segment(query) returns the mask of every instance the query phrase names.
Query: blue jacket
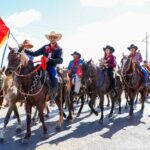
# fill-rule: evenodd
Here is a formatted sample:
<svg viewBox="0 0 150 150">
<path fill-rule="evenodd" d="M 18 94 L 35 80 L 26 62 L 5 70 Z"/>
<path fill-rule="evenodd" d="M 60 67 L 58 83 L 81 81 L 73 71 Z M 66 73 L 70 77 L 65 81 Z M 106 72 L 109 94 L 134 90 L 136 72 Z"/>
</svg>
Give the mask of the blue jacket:
<svg viewBox="0 0 150 150">
<path fill-rule="evenodd" d="M 50 57 L 48 62 L 47 63 L 48 66 L 56 66 L 58 64 L 62 64 L 63 61 L 62 56 L 62 48 L 61 48 L 57 45 L 54 50 L 52 50 L 49 52 L 47 52 L 48 47 L 49 49 L 50 44 L 46 44 L 48 45 L 45 45 L 38 50 L 34 52 L 33 51 L 25 50 L 25 54 L 26 52 L 27 54 L 35 57 L 35 56 L 39 56 L 42 55 L 48 58 L 49 54 L 50 53 L 51 53 L 51 57 Z"/>
<path fill-rule="evenodd" d="M 79 59 L 81 60 L 79 60 L 77 65 L 73 67 L 74 63 L 74 60 L 71 60 L 69 64 L 67 69 L 69 70 L 73 70 L 72 71 L 72 74 L 75 75 L 78 68 L 78 67 L 84 63 L 83 60 Z M 74 69 L 72 69 L 72 68 L 73 68 Z"/>
</svg>

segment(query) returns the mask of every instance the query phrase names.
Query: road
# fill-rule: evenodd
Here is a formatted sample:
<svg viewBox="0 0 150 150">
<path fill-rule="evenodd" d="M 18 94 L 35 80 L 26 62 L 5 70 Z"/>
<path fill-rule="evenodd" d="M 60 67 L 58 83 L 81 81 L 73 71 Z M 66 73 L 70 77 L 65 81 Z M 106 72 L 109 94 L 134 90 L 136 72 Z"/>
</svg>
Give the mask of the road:
<svg viewBox="0 0 150 150">
<path fill-rule="evenodd" d="M 108 115 L 110 108 L 105 107 L 105 118 L 103 124 L 99 124 L 98 120 L 99 120 L 100 116 L 90 115 L 90 110 L 88 106 L 89 105 L 85 105 L 82 113 L 79 118 L 75 118 L 73 122 L 64 122 L 63 128 L 60 132 L 56 132 L 55 128 L 57 119 L 58 119 L 57 110 L 55 107 L 51 109 L 50 118 L 45 121 L 48 127 L 49 133 L 49 137 L 46 141 L 41 138 L 42 132 L 41 124 L 33 125 L 32 128 L 32 136 L 28 144 L 21 144 L 21 138 L 24 136 L 26 123 L 25 122 L 25 114 L 23 106 L 19 110 L 22 122 L 22 126 L 23 130 L 20 134 L 15 133 L 16 123 L 16 119 L 11 118 L 6 132 L 5 141 L 0 144 L 0 150 L 34 150 L 32 149 L 41 150 L 150 150 L 150 105 L 149 98 L 145 104 L 145 109 L 143 114 L 140 113 L 140 103 L 138 103 L 134 111 L 134 118 L 130 120 L 128 118 L 128 111 L 125 110 L 124 105 L 124 100 L 123 98 L 122 114 L 117 115 L 118 110 L 116 106 L 114 114 L 112 119 L 108 119 Z M 0 129 L 3 125 L 3 120 L 6 113 L 7 109 L 2 109 L 0 112 Z M 76 111 L 78 110 L 78 106 L 76 106 Z"/>
</svg>

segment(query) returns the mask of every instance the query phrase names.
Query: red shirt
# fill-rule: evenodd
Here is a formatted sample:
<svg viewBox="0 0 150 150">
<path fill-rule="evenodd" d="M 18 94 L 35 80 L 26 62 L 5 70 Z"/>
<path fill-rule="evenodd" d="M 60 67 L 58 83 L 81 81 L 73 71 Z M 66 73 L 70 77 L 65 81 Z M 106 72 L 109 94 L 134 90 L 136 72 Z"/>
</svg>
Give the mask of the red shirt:
<svg viewBox="0 0 150 150">
<path fill-rule="evenodd" d="M 115 68 L 116 66 L 116 60 L 115 62 L 116 57 L 111 54 L 107 55 L 106 55 L 104 59 L 106 60 L 109 68 Z"/>
</svg>

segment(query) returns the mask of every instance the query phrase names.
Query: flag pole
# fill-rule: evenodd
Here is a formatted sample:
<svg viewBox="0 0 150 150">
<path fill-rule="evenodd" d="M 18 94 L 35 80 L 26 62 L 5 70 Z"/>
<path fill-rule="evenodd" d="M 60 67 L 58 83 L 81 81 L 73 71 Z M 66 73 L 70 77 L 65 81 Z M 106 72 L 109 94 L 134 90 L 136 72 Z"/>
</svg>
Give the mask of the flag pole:
<svg viewBox="0 0 150 150">
<path fill-rule="evenodd" d="M 12 37 L 18 46 L 19 48 L 19 43 L 18 42 L 10 30 L 10 33 Z"/>
</svg>

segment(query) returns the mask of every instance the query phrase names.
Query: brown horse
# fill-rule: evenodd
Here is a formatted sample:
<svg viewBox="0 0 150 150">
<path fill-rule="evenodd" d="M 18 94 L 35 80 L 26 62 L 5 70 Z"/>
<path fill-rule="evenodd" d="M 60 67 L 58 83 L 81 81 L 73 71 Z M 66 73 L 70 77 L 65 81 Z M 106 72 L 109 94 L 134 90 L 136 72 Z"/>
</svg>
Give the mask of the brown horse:
<svg viewBox="0 0 150 150">
<path fill-rule="evenodd" d="M 130 107 L 129 116 L 130 119 L 133 115 L 133 107 L 135 98 L 138 93 L 142 94 L 141 95 L 141 112 L 143 112 L 144 108 L 144 103 L 146 99 L 147 88 L 144 86 L 143 77 L 142 78 L 141 73 L 138 69 L 137 64 L 132 61 L 129 57 L 125 56 L 124 55 L 121 61 L 122 64 L 121 69 L 121 74 L 123 83 L 125 87 L 125 89 L 129 97 L 129 103 Z"/>
<path fill-rule="evenodd" d="M 85 87 L 89 89 L 88 92 L 87 92 L 90 97 L 91 101 L 90 99 L 89 105 L 91 109 L 92 112 L 96 115 L 98 115 L 98 113 L 94 108 L 95 101 L 98 95 L 100 99 L 100 106 L 101 112 L 100 123 L 104 122 L 103 121 L 104 99 L 104 95 L 109 94 L 111 101 L 112 107 L 111 105 L 111 110 L 109 114 L 109 117 L 111 117 L 113 113 L 115 102 L 117 100 L 117 96 L 119 95 L 113 96 L 114 95 L 110 92 L 111 90 L 111 82 L 106 69 L 102 69 L 93 64 L 91 60 L 89 61 L 83 65 L 82 70 L 83 68 L 82 84 L 86 86 Z"/>
</svg>

